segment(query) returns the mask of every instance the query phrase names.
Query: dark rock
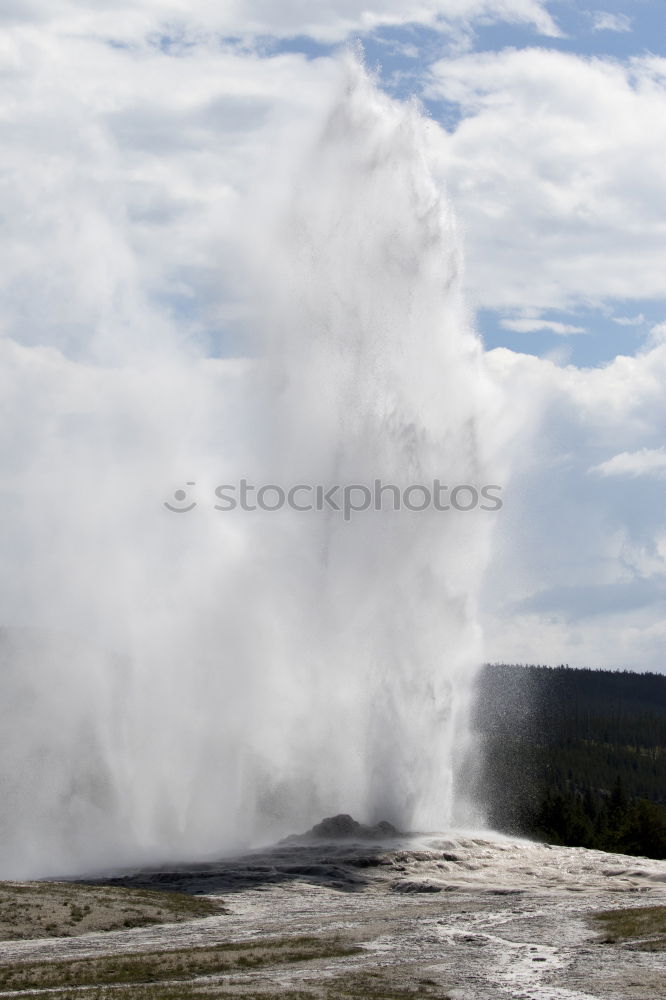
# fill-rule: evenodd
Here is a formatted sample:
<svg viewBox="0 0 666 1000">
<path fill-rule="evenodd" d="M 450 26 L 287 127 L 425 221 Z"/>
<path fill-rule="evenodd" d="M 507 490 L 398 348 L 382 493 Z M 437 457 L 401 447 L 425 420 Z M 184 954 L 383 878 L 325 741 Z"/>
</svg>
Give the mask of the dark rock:
<svg viewBox="0 0 666 1000">
<path fill-rule="evenodd" d="M 292 835 L 284 839 L 281 843 L 292 843 L 319 840 L 329 841 L 354 839 L 359 840 L 381 840 L 405 836 L 390 823 L 384 820 L 373 826 L 364 825 L 356 821 L 348 814 L 339 814 L 332 817 L 326 818 L 306 833 L 301 835 Z"/>
<path fill-rule="evenodd" d="M 444 886 L 438 883 L 427 881 L 417 881 L 406 880 L 392 884 L 391 888 L 393 892 L 402 893 L 438 893 L 445 890 Z"/>
</svg>

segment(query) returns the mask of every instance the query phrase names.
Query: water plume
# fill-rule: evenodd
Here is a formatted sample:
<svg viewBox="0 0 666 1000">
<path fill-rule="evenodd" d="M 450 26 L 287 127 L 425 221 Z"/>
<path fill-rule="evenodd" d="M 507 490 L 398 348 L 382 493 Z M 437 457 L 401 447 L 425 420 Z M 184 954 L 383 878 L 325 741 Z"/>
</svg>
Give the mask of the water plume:
<svg viewBox="0 0 666 1000">
<path fill-rule="evenodd" d="M 451 210 L 429 171 L 429 124 L 417 110 L 384 97 L 355 59 L 346 58 L 343 84 L 297 162 L 277 162 L 271 191 L 282 191 L 278 208 L 263 206 L 260 192 L 245 207 L 253 254 L 242 263 L 248 306 L 246 363 L 196 356 L 189 347 L 156 346 L 149 367 L 142 358 L 101 374 L 50 361 L 44 405 L 53 419 L 31 441 L 43 463 L 30 462 L 15 480 L 26 501 L 16 515 L 20 534 L 31 539 L 38 568 L 23 581 L 30 600 L 18 620 L 30 629 L 6 631 L 2 648 L 2 875 L 53 874 L 133 862 L 202 856 L 307 828 L 325 815 L 346 811 L 365 823 L 388 819 L 400 829 L 436 830 L 474 821 L 458 778 L 472 751 L 467 719 L 474 675 L 482 656 L 476 604 L 488 556 L 492 512 L 367 510 L 346 521 L 336 511 L 215 511 L 214 486 L 221 483 L 340 484 L 476 484 L 489 483 L 493 392 L 461 295 L 461 250 Z M 62 421 L 63 394 L 81 378 L 90 421 Z M 170 514 L 159 502 L 189 480 L 199 507 L 184 515 Z M 59 471 L 48 514 L 31 498 L 56 454 Z M 100 493 L 91 500 L 91 471 Z"/>
</svg>

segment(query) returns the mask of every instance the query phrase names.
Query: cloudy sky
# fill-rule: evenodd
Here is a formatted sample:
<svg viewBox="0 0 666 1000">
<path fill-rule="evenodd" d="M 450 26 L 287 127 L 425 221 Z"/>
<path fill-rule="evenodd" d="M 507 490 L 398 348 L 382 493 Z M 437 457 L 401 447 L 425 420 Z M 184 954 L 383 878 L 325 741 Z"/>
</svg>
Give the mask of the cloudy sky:
<svg viewBox="0 0 666 1000">
<path fill-rule="evenodd" d="M 246 209 L 252 192 L 267 206 L 279 165 L 308 136 L 339 81 L 339 48 L 359 42 L 384 91 L 397 100 L 417 99 L 429 117 L 435 175 L 453 204 L 464 244 L 466 296 L 485 346 L 488 371 L 505 389 L 519 438 L 482 604 L 488 659 L 666 670 L 666 445 L 666 321 L 664 267 L 666 228 L 666 69 L 664 0 L 462 0 L 280 0 L 113 0 L 8 0 L 1 9 L 0 307 L 4 534 L 0 578 L 4 621 L 19 621 L 31 599 L 42 609 L 59 587 L 57 525 L 44 513 L 45 494 L 65 498 L 69 489 L 91 497 L 106 474 L 102 461 L 64 477 L 57 460 L 104 437 L 160 482 L 183 471 L 178 441 L 148 431 L 138 441 L 130 419 L 139 394 L 146 413 L 167 406 L 175 426 L 183 409 L 205 427 L 185 371 L 159 384 L 150 360 L 159 354 L 162 375 L 185 356 L 238 364 L 250 310 L 238 261 L 244 255 L 261 256 Z M 94 538 L 95 505 L 83 516 Z M 39 545 L 57 551 L 50 565 Z M 116 482 L 113 502 L 126 503 Z"/>
</svg>

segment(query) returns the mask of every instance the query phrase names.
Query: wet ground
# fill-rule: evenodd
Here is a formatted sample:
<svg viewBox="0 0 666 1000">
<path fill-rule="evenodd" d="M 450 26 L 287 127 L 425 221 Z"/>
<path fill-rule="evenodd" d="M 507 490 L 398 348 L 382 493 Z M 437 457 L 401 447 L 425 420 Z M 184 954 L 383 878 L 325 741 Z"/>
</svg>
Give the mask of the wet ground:
<svg viewBox="0 0 666 1000">
<path fill-rule="evenodd" d="M 368 971 L 390 975 L 393 985 L 426 997 L 429 989 L 458 1000 L 642 1000 L 666 999 L 666 951 L 641 951 L 641 943 L 607 944 L 589 917 L 596 910 L 666 904 L 666 862 L 493 838 L 452 835 L 404 838 L 384 842 L 291 843 L 212 863 L 104 875 L 99 882 L 135 887 L 160 888 L 224 897 L 226 914 L 180 924 L 85 935 L 79 938 L 5 942 L 0 947 L 2 961 L 26 961 L 196 946 L 274 937 L 333 934 L 361 946 L 359 954 L 229 974 L 206 980 L 212 995 L 251 995 L 253 989 L 277 996 L 292 990 L 314 991 L 342 974 Z"/>
</svg>

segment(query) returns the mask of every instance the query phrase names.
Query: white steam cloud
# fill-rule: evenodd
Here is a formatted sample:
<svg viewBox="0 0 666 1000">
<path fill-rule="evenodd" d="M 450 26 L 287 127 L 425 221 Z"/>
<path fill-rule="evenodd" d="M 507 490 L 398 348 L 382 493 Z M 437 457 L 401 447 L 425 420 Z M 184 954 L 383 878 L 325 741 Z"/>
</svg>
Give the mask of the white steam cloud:
<svg viewBox="0 0 666 1000">
<path fill-rule="evenodd" d="M 14 529 L 4 554 L 2 587 L 9 629 L 2 642 L 3 813 L 1 874 L 51 874 L 134 860 L 199 855 L 287 832 L 339 810 L 422 830 L 470 820 L 473 813 L 455 779 L 472 754 L 467 722 L 473 672 L 482 659 L 476 601 L 488 558 L 491 512 L 360 513 L 350 524 L 327 514 L 222 512 L 213 509 L 214 487 L 241 478 L 273 483 L 390 482 L 503 483 L 492 461 L 500 441 L 500 397 L 484 370 L 482 350 L 462 306 L 460 249 L 449 209 L 430 176 L 427 125 L 416 110 L 383 98 L 354 61 L 346 60 L 320 113 L 297 126 L 298 144 L 282 142 L 270 185 L 251 183 L 236 200 L 236 334 L 254 357 L 251 362 L 216 359 L 151 303 L 117 203 L 104 197 L 108 176 L 85 182 L 72 196 L 80 211 L 63 219 L 58 200 L 41 202 L 35 214 L 49 248 L 59 248 L 44 283 L 54 285 L 49 316 L 27 301 L 26 343 L 3 341 L 5 392 L 20 438 L 3 442 L 12 462 L 3 502 Z M 184 485 L 199 507 L 186 515 L 170 514 L 161 504 Z M 57 347 L 33 343 L 52 329 Z"/>
</svg>

